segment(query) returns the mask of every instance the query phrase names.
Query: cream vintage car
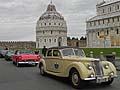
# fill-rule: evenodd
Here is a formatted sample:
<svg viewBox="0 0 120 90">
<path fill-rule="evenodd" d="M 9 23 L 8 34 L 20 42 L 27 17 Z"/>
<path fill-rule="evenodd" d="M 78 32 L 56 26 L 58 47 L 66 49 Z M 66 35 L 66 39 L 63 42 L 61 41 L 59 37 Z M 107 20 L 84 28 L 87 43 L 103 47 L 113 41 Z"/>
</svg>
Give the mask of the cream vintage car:
<svg viewBox="0 0 120 90">
<path fill-rule="evenodd" d="M 86 82 L 91 81 L 102 84 L 106 85 L 110 85 L 113 81 L 116 76 L 117 78 L 117 74 L 115 66 L 110 62 L 106 61 L 102 61 L 98 59 L 92 58 L 87 58 L 83 50 L 79 48 L 69 47 L 52 47 L 47 50 L 46 55 L 42 60 L 41 58 L 39 65 L 40 73 L 41 75 L 45 75 L 46 73 L 61 77 L 69 77 L 71 83 L 74 88 L 80 88 L 84 86 Z"/>
</svg>

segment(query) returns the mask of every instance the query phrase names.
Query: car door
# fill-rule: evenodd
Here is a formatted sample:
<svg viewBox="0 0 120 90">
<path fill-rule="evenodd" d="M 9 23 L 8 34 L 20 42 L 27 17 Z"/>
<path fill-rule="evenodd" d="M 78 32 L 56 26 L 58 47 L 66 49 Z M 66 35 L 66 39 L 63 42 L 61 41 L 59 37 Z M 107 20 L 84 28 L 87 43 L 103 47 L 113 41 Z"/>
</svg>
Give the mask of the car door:
<svg viewBox="0 0 120 90">
<path fill-rule="evenodd" d="M 43 59 L 45 59 L 46 67 L 47 71 L 52 71 L 52 50 L 48 50 L 47 53 L 46 57 Z"/>
<path fill-rule="evenodd" d="M 62 73 L 64 67 L 63 66 L 63 60 L 61 56 L 61 54 L 59 50 L 53 50 L 53 54 L 52 61 L 51 63 L 53 68 L 52 71 L 56 73 Z"/>
<path fill-rule="evenodd" d="M 63 63 L 60 52 L 58 51 L 60 50 L 48 50 L 46 59 L 45 59 L 47 72 L 48 71 L 56 73 L 61 73 L 63 69 L 62 70 L 63 66 Z"/>
</svg>

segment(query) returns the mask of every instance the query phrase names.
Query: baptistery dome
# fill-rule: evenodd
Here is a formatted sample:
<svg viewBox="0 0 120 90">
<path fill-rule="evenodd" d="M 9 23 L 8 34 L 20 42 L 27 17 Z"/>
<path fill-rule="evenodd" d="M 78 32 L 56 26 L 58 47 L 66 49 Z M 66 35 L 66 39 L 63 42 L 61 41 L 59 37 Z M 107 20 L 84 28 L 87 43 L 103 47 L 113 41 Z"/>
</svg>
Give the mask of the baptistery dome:
<svg viewBox="0 0 120 90">
<path fill-rule="evenodd" d="M 61 14 L 56 11 L 56 9 L 55 5 L 51 4 L 49 4 L 45 13 L 41 16 L 39 20 L 48 19 L 57 19 L 64 20 L 64 18 Z"/>
<path fill-rule="evenodd" d="M 42 14 L 37 22 L 36 31 L 36 47 L 38 48 L 42 48 L 44 46 L 48 47 L 49 49 L 49 47 L 58 46 L 66 46 L 67 44 L 67 28 L 66 21 L 65 21 L 63 16 L 59 13 L 58 13 L 54 4 L 50 3 L 48 6 L 46 11 L 44 11 L 46 12 Z"/>
</svg>

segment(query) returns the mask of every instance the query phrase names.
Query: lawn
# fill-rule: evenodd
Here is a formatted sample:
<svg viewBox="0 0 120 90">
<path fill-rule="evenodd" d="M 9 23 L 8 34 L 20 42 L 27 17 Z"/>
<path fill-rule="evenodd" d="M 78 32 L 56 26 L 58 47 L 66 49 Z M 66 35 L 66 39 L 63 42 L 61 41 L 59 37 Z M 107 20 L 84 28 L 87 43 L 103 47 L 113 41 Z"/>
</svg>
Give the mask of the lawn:
<svg viewBox="0 0 120 90">
<path fill-rule="evenodd" d="M 92 50 L 94 57 L 99 57 L 101 51 L 102 53 L 103 51 L 103 55 L 112 54 L 112 52 L 115 52 L 117 57 L 120 57 L 120 48 L 83 48 L 85 52 L 86 56 L 90 56 L 90 53 Z"/>
</svg>

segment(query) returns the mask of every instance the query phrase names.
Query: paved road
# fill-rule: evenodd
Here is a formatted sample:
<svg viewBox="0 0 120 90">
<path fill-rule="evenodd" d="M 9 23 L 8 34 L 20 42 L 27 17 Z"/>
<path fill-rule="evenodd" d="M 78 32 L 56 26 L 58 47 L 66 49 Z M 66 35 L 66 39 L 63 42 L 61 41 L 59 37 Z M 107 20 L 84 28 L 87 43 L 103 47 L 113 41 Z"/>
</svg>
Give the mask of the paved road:
<svg viewBox="0 0 120 90">
<path fill-rule="evenodd" d="M 64 80 L 66 79 L 60 78 L 53 78 L 52 76 L 48 76 L 50 75 L 44 77 L 39 75 L 39 69 L 36 67 L 19 67 L 19 68 L 13 65 L 12 62 L 8 62 L 3 59 L 0 59 L 0 90 L 77 90 L 73 88 L 67 83 L 69 82 Z M 116 79 L 115 80 L 111 86 L 107 87 L 103 87 L 94 85 L 90 85 L 86 86 L 84 90 L 120 90 L 120 77 Z"/>
</svg>

